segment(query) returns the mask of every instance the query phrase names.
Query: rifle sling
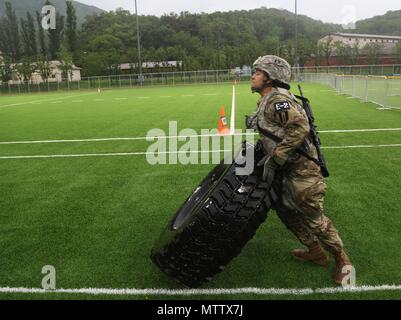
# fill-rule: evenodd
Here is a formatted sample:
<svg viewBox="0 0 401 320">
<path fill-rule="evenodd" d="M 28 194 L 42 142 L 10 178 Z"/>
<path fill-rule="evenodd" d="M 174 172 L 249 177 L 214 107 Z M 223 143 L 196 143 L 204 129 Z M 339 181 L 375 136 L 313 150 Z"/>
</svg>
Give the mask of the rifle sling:
<svg viewBox="0 0 401 320">
<path fill-rule="evenodd" d="M 284 140 L 271 132 L 260 127 L 259 124 L 257 124 L 259 132 L 260 132 L 264 135 L 272 140 L 277 143 L 280 143 Z M 296 151 L 299 154 L 314 162 L 315 163 L 320 167 L 322 166 L 321 162 L 308 154 L 303 150 L 298 148 Z"/>
</svg>

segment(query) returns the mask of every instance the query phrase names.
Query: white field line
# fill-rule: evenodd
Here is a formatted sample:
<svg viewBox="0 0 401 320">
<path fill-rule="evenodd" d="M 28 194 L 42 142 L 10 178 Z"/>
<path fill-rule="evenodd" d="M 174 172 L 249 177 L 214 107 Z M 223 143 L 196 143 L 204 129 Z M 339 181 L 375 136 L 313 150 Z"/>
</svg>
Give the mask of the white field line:
<svg viewBox="0 0 401 320">
<path fill-rule="evenodd" d="M 0 145 L 21 144 L 35 144 L 58 143 L 69 143 L 92 142 L 120 141 L 141 140 L 161 139 L 180 138 L 214 137 L 217 135 L 211 134 L 207 135 L 202 135 L 172 136 L 162 136 L 140 137 L 120 137 L 104 138 L 82 139 L 44 140 L 12 141 L 7 141 L 1 142 L 0 140 Z M 319 133 L 347 133 L 370 132 L 380 132 L 397 131 L 401 131 L 401 128 L 382 128 L 378 129 L 363 129 L 341 130 L 333 130 L 319 131 Z M 258 135 L 258 133 L 239 133 L 237 134 L 233 134 L 232 136 Z"/>
<path fill-rule="evenodd" d="M 200 153 L 215 153 L 228 152 L 232 152 L 232 150 L 209 150 L 205 151 L 203 150 L 199 151 L 199 150 L 194 151 L 190 150 L 191 151 L 174 151 L 152 152 L 142 152 L 120 153 L 100 153 L 78 154 L 70 154 L 48 155 L 38 155 L 16 156 L 0 156 L 0 160 L 5 159 L 32 159 L 55 158 L 68 158 L 89 157 L 99 157 L 122 156 L 136 156 L 162 154 L 177 154 Z"/>
<path fill-rule="evenodd" d="M 187 151 L 183 151 L 149 152 L 143 152 L 121 153 L 100 153 L 78 154 L 64 154 L 42 155 L 35 155 L 13 156 L 0 156 L 0 160 L 15 159 L 34 159 L 57 158 L 71 158 L 94 157 L 102 157 L 125 156 L 134 156 L 168 154 L 174 154 L 205 153 L 215 153 L 228 152 L 232 152 L 235 150 L 191 150 Z M 390 144 L 388 145 L 363 145 L 341 146 L 330 146 L 322 147 L 322 149 L 349 149 L 372 148 L 399 147 L 401 147 L 401 144 Z"/>
<path fill-rule="evenodd" d="M 317 294 L 331 294 L 354 293 L 390 291 L 401 291 L 401 286 L 395 285 L 382 285 L 378 286 L 359 286 L 346 288 L 338 287 L 320 288 L 316 289 L 308 288 L 290 289 L 292 288 L 241 288 L 195 289 L 139 289 L 135 288 L 117 289 L 95 288 L 65 289 L 46 290 L 38 288 L 10 287 L 0 287 L 0 293 L 15 293 L 38 294 L 78 294 L 97 295 L 152 296 L 185 296 L 208 295 L 237 295 L 241 294 L 264 295 L 292 295 L 297 296 Z"/>
<path fill-rule="evenodd" d="M 47 102 L 62 100 L 72 98 L 89 95 L 93 94 L 95 93 L 85 93 L 87 94 L 75 95 L 51 99 L 37 100 L 38 101 L 25 102 L 12 104 L 6 105 L 0 105 L 0 108 L 12 107 L 17 106 L 26 105 L 34 103 Z"/>
<path fill-rule="evenodd" d="M 349 149 L 368 148 L 376 148 L 395 147 L 401 147 L 401 144 L 389 144 L 385 145 L 359 145 L 341 146 L 332 146 L 320 147 L 323 149 Z"/>
<path fill-rule="evenodd" d="M 236 95 L 235 85 L 233 86 L 232 101 L 231 117 L 230 126 L 230 133 L 231 135 L 235 134 L 235 102 L 236 104 L 235 93 Z"/>
</svg>

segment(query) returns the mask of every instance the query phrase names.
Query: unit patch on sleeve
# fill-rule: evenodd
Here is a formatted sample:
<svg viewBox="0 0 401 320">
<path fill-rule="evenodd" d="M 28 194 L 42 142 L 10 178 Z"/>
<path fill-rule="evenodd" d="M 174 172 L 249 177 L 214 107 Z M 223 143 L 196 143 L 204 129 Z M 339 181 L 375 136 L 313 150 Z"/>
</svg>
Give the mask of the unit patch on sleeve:
<svg viewBox="0 0 401 320">
<path fill-rule="evenodd" d="M 279 112 L 282 111 L 289 110 L 290 108 L 290 104 L 286 101 L 282 101 L 284 102 L 279 102 L 274 104 L 275 110 Z"/>
</svg>

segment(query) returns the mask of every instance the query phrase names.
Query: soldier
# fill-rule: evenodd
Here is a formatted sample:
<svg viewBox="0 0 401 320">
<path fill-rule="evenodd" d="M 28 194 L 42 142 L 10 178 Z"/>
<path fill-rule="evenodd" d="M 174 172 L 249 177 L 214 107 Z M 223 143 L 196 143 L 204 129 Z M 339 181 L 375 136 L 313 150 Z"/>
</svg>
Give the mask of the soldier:
<svg viewBox="0 0 401 320">
<path fill-rule="evenodd" d="M 274 207 L 280 219 L 308 250 L 296 249 L 292 253 L 295 258 L 302 261 L 308 261 L 324 267 L 328 264 L 328 258 L 323 248 L 333 255 L 336 265 L 334 277 L 337 284 L 341 284 L 346 274 L 342 273 L 344 265 L 351 266 L 351 262 L 344 250 L 343 243 L 331 220 L 325 215 L 323 205 L 326 185 L 319 166 L 314 162 L 297 153 L 296 149 L 302 147 L 311 156 L 317 160 L 317 151 L 310 138 L 310 128 L 307 116 L 303 108 L 290 92 L 291 68 L 287 61 L 277 56 L 268 55 L 257 59 L 254 64 L 254 72 L 251 79 L 252 85 L 252 91 L 260 94 L 257 111 L 247 118 L 247 127 L 259 131 L 261 144 L 266 157 L 258 164 L 264 167 L 263 174 L 263 179 L 274 186 L 279 198 Z M 265 134 L 269 132 L 283 139 L 281 143 L 276 143 Z"/>
</svg>

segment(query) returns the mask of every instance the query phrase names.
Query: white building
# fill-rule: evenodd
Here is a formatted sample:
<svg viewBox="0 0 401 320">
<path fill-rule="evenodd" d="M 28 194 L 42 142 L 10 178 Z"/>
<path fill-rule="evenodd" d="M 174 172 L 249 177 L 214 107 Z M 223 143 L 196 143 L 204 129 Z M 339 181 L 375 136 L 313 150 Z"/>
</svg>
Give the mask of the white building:
<svg viewBox="0 0 401 320">
<path fill-rule="evenodd" d="M 158 68 L 168 69 L 172 69 L 181 68 L 182 66 L 182 61 L 162 61 L 158 62 L 143 62 L 142 65 L 142 69 L 146 69 L 150 70 Z M 132 71 L 130 70 L 135 69 L 138 67 L 138 63 L 124 63 L 119 66 L 119 67 L 121 71 Z"/>
<path fill-rule="evenodd" d="M 50 82 L 62 82 L 62 71 L 60 67 L 62 63 L 59 61 L 49 61 L 49 65 L 51 69 L 51 74 L 48 80 Z M 71 72 L 68 73 L 68 79 L 71 83 L 71 81 L 81 81 L 81 69 L 73 64 Z M 11 79 L 10 84 L 17 84 L 23 82 L 15 69 L 15 65 L 11 65 L 14 69 L 12 76 L 12 81 Z M 44 82 L 38 70 L 36 70 L 32 75 L 30 81 L 33 83 L 40 83 Z"/>
</svg>

